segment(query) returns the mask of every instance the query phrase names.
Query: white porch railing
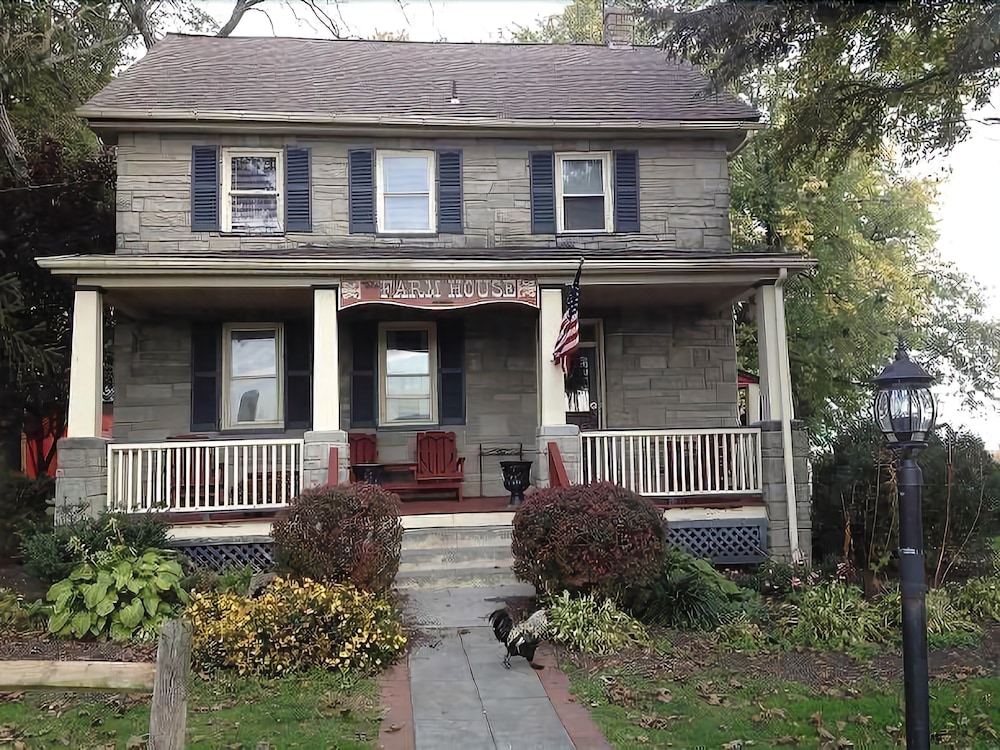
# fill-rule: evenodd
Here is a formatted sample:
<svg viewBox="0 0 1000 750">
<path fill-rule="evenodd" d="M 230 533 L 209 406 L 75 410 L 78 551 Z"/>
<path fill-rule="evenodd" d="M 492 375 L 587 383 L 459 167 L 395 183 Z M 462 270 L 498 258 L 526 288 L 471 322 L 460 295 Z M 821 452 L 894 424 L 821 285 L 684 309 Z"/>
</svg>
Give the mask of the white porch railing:
<svg viewBox="0 0 1000 750">
<path fill-rule="evenodd" d="M 108 448 L 108 508 L 127 512 L 157 511 L 183 512 L 274 509 L 287 505 L 302 489 L 303 441 L 299 439 L 264 439 L 260 440 L 209 440 L 144 443 L 110 444 Z"/>
<path fill-rule="evenodd" d="M 621 430 L 581 432 L 583 482 L 611 481 L 648 497 L 748 495 L 762 493 L 760 431 L 756 428 L 732 428 L 726 429 L 651 430 Z"/>
</svg>

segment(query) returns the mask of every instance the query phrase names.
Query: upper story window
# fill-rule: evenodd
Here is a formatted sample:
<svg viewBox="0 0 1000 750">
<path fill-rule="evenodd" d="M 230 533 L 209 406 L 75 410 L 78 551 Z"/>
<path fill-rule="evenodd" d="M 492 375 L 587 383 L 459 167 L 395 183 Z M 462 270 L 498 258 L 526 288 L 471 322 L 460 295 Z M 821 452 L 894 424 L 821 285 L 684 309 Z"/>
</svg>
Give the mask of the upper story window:
<svg viewBox="0 0 1000 750">
<path fill-rule="evenodd" d="M 556 153 L 556 198 L 557 228 L 560 233 L 582 232 L 601 233 L 613 231 L 613 207 L 611 175 L 611 154 L 607 152 L 591 153 Z"/>
<path fill-rule="evenodd" d="M 282 377 L 283 357 L 282 336 L 283 332 L 281 324 L 240 325 L 230 324 L 223 328 L 223 409 L 222 428 L 259 428 L 284 426 Z"/>
<path fill-rule="evenodd" d="M 435 181 L 434 177 L 435 155 L 434 151 L 377 151 L 378 173 L 376 181 L 378 196 L 377 215 L 379 232 L 392 233 L 429 233 L 435 231 Z"/>
<path fill-rule="evenodd" d="M 223 153 L 222 196 L 222 230 L 235 233 L 250 234 L 270 234 L 283 232 L 283 170 L 281 150 L 264 150 L 226 149 Z"/>
</svg>

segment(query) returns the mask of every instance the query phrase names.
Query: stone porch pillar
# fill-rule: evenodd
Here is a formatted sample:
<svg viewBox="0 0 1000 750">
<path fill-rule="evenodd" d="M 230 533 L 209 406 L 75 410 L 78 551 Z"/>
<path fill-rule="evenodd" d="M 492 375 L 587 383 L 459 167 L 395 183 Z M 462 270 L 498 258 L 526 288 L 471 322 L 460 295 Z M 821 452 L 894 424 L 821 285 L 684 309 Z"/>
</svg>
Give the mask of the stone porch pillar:
<svg viewBox="0 0 1000 750">
<path fill-rule="evenodd" d="M 70 520 L 70 514 L 77 512 L 97 516 L 106 508 L 108 479 L 107 470 L 107 441 L 102 436 L 103 378 L 103 299 L 101 289 L 80 287 L 75 291 L 72 330 L 67 435 L 58 442 L 58 467 L 56 473 L 55 506 L 57 523 Z"/>
<path fill-rule="evenodd" d="M 793 424 L 794 418 L 788 355 L 783 286 L 786 274 L 784 268 L 777 282 L 760 287 L 756 294 L 758 330 L 758 346 L 762 408 L 762 451 L 765 467 L 762 478 L 768 511 L 771 552 L 795 561 L 808 560 L 807 554 L 811 549 L 811 525 L 809 509 L 807 466 L 808 443 L 800 423 Z M 801 480 L 805 487 L 805 519 L 803 523 L 798 488 Z M 796 432 L 798 441 L 807 443 L 800 459 L 802 466 L 796 467 Z"/>
<path fill-rule="evenodd" d="M 348 480 L 349 451 L 347 433 L 340 428 L 340 387 L 338 312 L 338 290 L 334 288 L 315 288 L 314 293 L 314 334 L 312 430 L 304 434 L 304 487 L 309 488 L 327 484 L 330 476 L 329 467 L 331 448 L 337 448 L 338 467 L 336 473 L 336 483 L 341 484 Z"/>
<path fill-rule="evenodd" d="M 539 400 L 538 404 L 539 426 L 536 435 L 538 457 L 534 470 L 536 487 L 550 487 L 549 466 L 549 443 L 554 441 L 558 445 L 570 482 L 580 482 L 581 440 L 578 426 L 566 424 L 566 404 L 563 372 L 560 366 L 553 362 L 552 355 L 558 336 L 563 313 L 562 306 L 562 289 L 540 289 L 540 306 L 538 340 L 539 347 L 537 359 Z"/>
</svg>

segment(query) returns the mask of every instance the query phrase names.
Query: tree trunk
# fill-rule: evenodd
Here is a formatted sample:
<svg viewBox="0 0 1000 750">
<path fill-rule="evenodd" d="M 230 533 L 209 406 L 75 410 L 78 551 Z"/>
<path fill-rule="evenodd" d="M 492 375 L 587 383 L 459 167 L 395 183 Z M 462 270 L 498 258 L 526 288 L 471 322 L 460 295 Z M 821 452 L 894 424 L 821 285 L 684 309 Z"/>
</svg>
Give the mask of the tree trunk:
<svg viewBox="0 0 1000 750">
<path fill-rule="evenodd" d="M 26 157 L 8 115 L 5 105 L 2 89 L 0 89 L 0 139 L 3 145 L 3 149 L 13 177 L 15 186 L 30 186 L 30 181 Z"/>
</svg>

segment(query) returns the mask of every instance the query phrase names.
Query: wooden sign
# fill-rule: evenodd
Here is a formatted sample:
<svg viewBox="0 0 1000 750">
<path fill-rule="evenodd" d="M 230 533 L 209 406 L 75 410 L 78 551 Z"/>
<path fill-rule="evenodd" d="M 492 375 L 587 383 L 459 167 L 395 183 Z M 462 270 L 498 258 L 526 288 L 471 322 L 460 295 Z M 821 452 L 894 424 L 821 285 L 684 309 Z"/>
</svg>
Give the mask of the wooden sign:
<svg viewBox="0 0 1000 750">
<path fill-rule="evenodd" d="M 459 308 L 491 303 L 507 302 L 535 307 L 539 306 L 537 283 L 533 277 L 485 277 L 420 278 L 400 277 L 341 281 L 339 305 L 341 309 L 362 304 L 378 303 L 420 308 Z"/>
</svg>

